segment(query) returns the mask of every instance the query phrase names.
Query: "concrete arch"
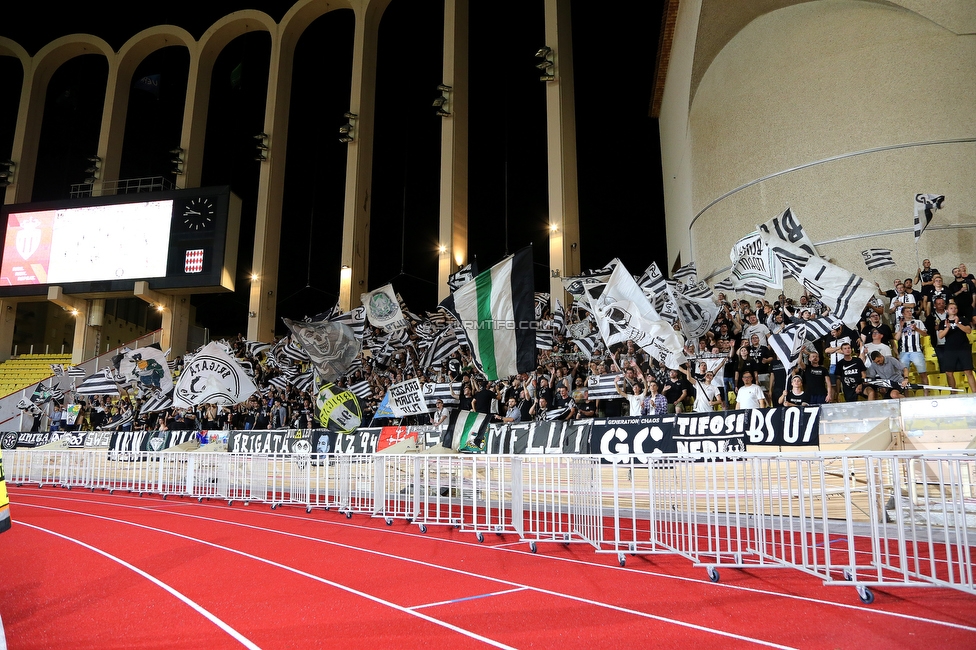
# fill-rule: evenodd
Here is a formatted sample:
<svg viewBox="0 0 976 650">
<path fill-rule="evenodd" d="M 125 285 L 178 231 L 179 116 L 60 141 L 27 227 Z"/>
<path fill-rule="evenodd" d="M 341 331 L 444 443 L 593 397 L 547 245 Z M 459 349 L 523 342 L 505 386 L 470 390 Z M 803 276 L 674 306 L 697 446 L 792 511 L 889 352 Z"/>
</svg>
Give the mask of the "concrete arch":
<svg viewBox="0 0 976 650">
<path fill-rule="evenodd" d="M 25 49 L 18 43 L 6 37 L 0 37 L 0 56 L 6 56 L 16 58 L 20 61 L 25 72 L 30 69 L 31 62 L 31 58 Z"/>
<path fill-rule="evenodd" d="M 290 43 L 294 46 L 311 23 L 329 12 L 341 9 L 353 9 L 357 14 L 357 21 L 360 17 L 359 12 L 362 3 L 345 0 L 303 0 L 294 4 L 283 17 L 280 24 L 282 40 Z"/>
<path fill-rule="evenodd" d="M 223 17 L 215 22 L 201 37 L 191 55 L 180 146 L 184 149 L 183 187 L 199 187 L 202 176 L 204 149 L 213 66 L 223 49 L 237 37 L 255 31 L 265 31 L 271 34 L 273 49 L 278 33 L 278 26 L 270 16 L 257 10 L 241 10 Z"/>
<path fill-rule="evenodd" d="M 142 61 L 155 51 L 172 46 L 183 46 L 189 51 L 191 68 L 196 57 L 197 45 L 191 34 L 184 29 L 173 25 L 163 25 L 152 27 L 137 33 L 124 44 L 111 62 L 107 88 L 105 107 L 103 111 L 99 144 L 99 154 L 103 159 L 101 174 L 103 179 L 118 179 L 128 108 L 129 90 L 134 72 Z"/>
<path fill-rule="evenodd" d="M 56 39 L 39 50 L 25 72 L 11 157 L 17 164 L 17 173 L 12 184 L 6 189 L 5 204 L 30 202 L 36 169 L 37 153 L 48 85 L 52 76 L 59 67 L 72 58 L 89 54 L 100 54 L 108 60 L 111 69 L 116 55 L 107 42 L 100 38 L 87 34 L 73 34 Z"/>
</svg>

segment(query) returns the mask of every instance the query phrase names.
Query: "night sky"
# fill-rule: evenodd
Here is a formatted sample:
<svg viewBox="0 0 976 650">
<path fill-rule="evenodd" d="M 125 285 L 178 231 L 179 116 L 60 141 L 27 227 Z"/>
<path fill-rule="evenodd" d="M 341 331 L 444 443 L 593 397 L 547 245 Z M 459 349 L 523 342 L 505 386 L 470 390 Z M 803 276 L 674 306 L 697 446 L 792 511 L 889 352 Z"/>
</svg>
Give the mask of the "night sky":
<svg viewBox="0 0 976 650">
<path fill-rule="evenodd" d="M 648 117 L 663 0 L 637 3 L 623 23 L 595 2 L 572 2 L 582 268 L 598 267 L 617 256 L 636 274 L 653 261 L 666 267 L 663 196 L 657 120 Z M 485 268 L 522 246 L 534 245 L 537 290 L 547 290 L 548 222 L 544 85 L 533 54 L 545 44 L 542 0 L 492 3 L 472 1 L 470 11 L 469 255 Z M 413 311 L 431 310 L 436 303 L 440 119 L 432 105 L 441 79 L 443 0 L 393 0 L 381 23 L 371 219 L 369 289 L 391 281 Z M 296 319 L 331 308 L 337 301 L 346 152 L 337 132 L 349 107 L 353 12 L 340 9 L 313 22 L 298 44 L 293 82 L 284 197 L 277 315 Z M 237 288 L 235 294 L 194 296 L 198 321 L 216 337 L 245 331 L 258 173 L 254 135 L 262 131 L 270 36 L 257 32 L 234 40 L 219 57 L 213 75 L 202 185 L 229 185 L 243 202 Z M 279 22 L 292 2 L 207 2 L 197 3 L 192 13 L 169 4 L 100 3 L 95 10 L 69 5 L 54 13 L 36 3 L 4 8 L 0 34 L 19 42 L 31 54 L 58 36 L 81 31 L 101 36 L 116 50 L 136 32 L 156 24 L 176 23 L 198 38 L 217 18 L 238 8 L 260 9 Z M 86 178 L 87 157 L 95 154 L 108 65 L 96 55 L 72 59 L 53 76 L 48 93 L 33 200 L 67 199 L 70 186 Z M 181 186 L 167 152 L 179 145 L 189 57 L 175 46 L 152 54 L 140 65 L 133 79 L 160 74 L 159 96 L 132 88 L 120 177 L 166 176 Z M 0 159 L 10 156 L 17 105 L 16 97 L 0 101 Z M 0 56 L 0 80 L 19 79 L 22 74 L 14 59 Z M 232 83 L 234 69 L 240 70 L 239 83 Z"/>
</svg>

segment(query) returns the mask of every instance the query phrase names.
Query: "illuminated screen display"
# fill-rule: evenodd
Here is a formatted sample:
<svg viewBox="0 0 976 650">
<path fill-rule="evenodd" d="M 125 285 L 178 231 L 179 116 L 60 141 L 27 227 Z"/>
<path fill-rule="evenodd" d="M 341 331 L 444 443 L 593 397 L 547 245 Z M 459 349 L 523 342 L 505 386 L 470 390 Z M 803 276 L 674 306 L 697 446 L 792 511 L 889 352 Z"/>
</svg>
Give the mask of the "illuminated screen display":
<svg viewBox="0 0 976 650">
<path fill-rule="evenodd" d="M 2 261 L 0 265 L 0 286 L 17 286 L 166 277 L 173 206 L 173 199 L 147 202 L 79 207 L 27 212 L 11 212 L 8 217 Z"/>
</svg>

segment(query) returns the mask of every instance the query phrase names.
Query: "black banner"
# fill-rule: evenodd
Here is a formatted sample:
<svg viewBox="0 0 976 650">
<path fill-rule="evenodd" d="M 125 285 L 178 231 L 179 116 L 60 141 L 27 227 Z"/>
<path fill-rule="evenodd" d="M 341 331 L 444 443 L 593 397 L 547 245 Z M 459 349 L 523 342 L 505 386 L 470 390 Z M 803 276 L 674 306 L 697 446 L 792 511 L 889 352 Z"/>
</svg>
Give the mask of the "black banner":
<svg viewBox="0 0 976 650">
<path fill-rule="evenodd" d="M 770 409 L 753 409 L 749 414 L 745 431 L 750 446 L 819 446 L 819 406 L 800 407 L 792 406 L 791 407 Z"/>
<path fill-rule="evenodd" d="M 45 445 L 60 439 L 60 432 L 9 432 L 3 434 L 0 438 L 0 442 L 4 449 L 23 448 L 33 448 Z"/>
<path fill-rule="evenodd" d="M 628 455 L 637 455 L 639 462 L 647 463 L 650 457 L 670 453 L 676 453 L 677 449 L 672 432 L 676 415 L 601 419 L 593 420 L 589 453 L 602 456 L 605 463 L 614 463 L 626 461 Z"/>
<path fill-rule="evenodd" d="M 819 446 L 819 407 L 787 407 L 782 408 L 758 409 L 595 420 L 590 440 L 589 453 L 603 456 L 605 463 L 621 462 L 626 455 L 636 454 L 641 463 L 646 463 L 650 456 L 673 453 L 698 457 L 744 451 L 750 446 Z"/>
<path fill-rule="evenodd" d="M 188 430 L 174 430 L 172 431 L 122 431 L 112 432 L 109 444 L 109 451 L 129 453 L 140 452 L 158 452 L 197 438 L 197 432 Z"/>
<path fill-rule="evenodd" d="M 486 436 L 486 453 L 517 454 L 574 454 L 585 453 L 589 448 L 589 439 L 592 420 L 573 420 L 571 421 L 543 421 L 489 426 Z"/>
<path fill-rule="evenodd" d="M 320 437 L 327 432 L 320 429 L 290 429 L 288 430 L 259 430 L 229 431 L 227 438 L 227 449 L 230 453 L 253 454 L 296 454 L 307 455 L 313 453 L 328 453 L 318 451 Z"/>
</svg>

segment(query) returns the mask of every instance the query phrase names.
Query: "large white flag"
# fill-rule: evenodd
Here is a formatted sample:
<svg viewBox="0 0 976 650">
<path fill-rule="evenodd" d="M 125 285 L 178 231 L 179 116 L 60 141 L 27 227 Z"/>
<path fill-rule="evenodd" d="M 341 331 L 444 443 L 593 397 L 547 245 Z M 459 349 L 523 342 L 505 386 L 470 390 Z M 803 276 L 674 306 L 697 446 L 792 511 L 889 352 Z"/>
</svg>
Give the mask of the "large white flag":
<svg viewBox="0 0 976 650">
<path fill-rule="evenodd" d="M 865 305 L 875 294 L 875 286 L 860 277 L 838 266 L 810 254 L 798 246 L 767 233 L 763 233 L 764 240 L 783 261 L 784 267 L 804 286 L 807 291 L 829 307 L 831 316 L 842 320 L 848 327 L 856 328 Z"/>
<path fill-rule="evenodd" d="M 130 350 L 125 353 L 119 364 L 119 374 L 129 380 L 137 380 L 140 387 L 145 388 L 155 388 L 164 394 L 170 392 L 174 387 L 166 355 L 162 350 L 154 347 L 144 347 L 134 350 Z"/>
<path fill-rule="evenodd" d="M 662 320 L 655 308 L 623 264 L 617 261 L 595 308 L 595 315 L 601 334 L 607 347 L 630 340 L 670 368 L 675 368 L 684 362 L 683 343 L 670 324 Z"/>
<path fill-rule="evenodd" d="M 173 402 L 174 406 L 182 408 L 208 403 L 227 406 L 239 404 L 255 393 L 257 389 L 253 382 L 237 361 L 227 354 L 217 342 L 210 342 L 185 365 L 174 391 Z"/>
<path fill-rule="evenodd" d="M 607 347 L 631 340 L 651 356 L 669 368 L 677 368 L 686 361 L 683 351 L 683 342 L 671 326 L 662 320 L 650 320 L 641 316 L 640 308 L 631 301 L 621 300 L 602 307 L 598 308 L 595 315 L 601 334 Z"/>
<path fill-rule="evenodd" d="M 771 288 L 783 288 L 783 267 L 757 231 L 745 236 L 734 244 L 730 252 L 730 258 L 732 265 L 731 279 L 735 290 L 740 291 L 747 286 L 753 286 L 757 282 Z"/>
<path fill-rule="evenodd" d="M 781 240 L 797 246 L 813 257 L 820 257 L 812 241 L 806 233 L 791 209 L 787 208 L 783 213 L 758 226 L 761 232 L 772 235 Z"/>
<path fill-rule="evenodd" d="M 396 331 L 407 327 L 407 322 L 403 315 L 399 302 L 391 284 L 387 284 L 371 292 L 361 294 L 361 300 L 366 312 L 367 317 L 371 325 L 389 332 Z"/>
<path fill-rule="evenodd" d="M 700 338 L 706 333 L 714 322 L 721 309 L 711 296 L 704 297 L 687 292 L 688 286 L 676 288 L 668 284 L 668 288 L 672 295 L 679 320 L 681 321 L 682 331 L 687 338 Z"/>
</svg>

